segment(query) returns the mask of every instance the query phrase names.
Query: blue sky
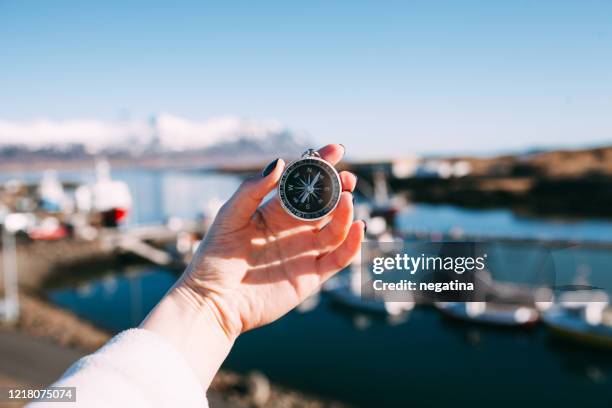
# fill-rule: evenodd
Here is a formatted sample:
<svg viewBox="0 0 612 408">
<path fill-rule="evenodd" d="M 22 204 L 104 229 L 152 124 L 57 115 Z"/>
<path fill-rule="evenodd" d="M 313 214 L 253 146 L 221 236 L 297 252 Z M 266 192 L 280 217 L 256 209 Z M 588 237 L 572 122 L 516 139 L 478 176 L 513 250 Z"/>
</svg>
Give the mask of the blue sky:
<svg viewBox="0 0 612 408">
<path fill-rule="evenodd" d="M 134 2 L 0 1 L 0 118 L 13 120 L 87 118 L 116 119 L 127 113 L 134 117 L 146 117 L 155 112 L 168 112 L 194 119 L 228 115 L 279 120 L 291 128 L 308 133 L 315 142 L 342 141 L 358 156 L 434 152 L 487 152 L 545 146 L 577 146 L 612 142 L 612 1 L 520 1 L 284 2 L 179 2 Z"/>
</svg>

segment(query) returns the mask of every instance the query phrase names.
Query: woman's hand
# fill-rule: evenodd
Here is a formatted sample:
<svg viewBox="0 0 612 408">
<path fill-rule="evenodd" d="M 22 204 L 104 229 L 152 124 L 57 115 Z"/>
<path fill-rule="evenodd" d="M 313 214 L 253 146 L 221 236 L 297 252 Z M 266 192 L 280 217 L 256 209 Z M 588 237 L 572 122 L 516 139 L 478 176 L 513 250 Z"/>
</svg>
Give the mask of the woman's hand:
<svg viewBox="0 0 612 408">
<path fill-rule="evenodd" d="M 245 181 L 231 199 L 223 206 L 205 239 L 185 273 L 183 280 L 184 290 L 188 291 L 211 309 L 227 336 L 233 340 L 242 332 L 267 324 L 285 314 L 318 289 L 322 283 L 335 273 L 349 264 L 360 248 L 364 227 L 363 221 L 353 222 L 353 204 L 352 194 L 356 181 L 356 177 L 347 171 L 340 174 L 344 190 L 337 208 L 327 218 L 314 222 L 304 222 L 291 217 L 281 206 L 276 195 L 261 207 L 261 201 L 276 187 L 286 163 L 279 159 L 269 165 L 262 175 Z M 341 145 L 329 145 L 320 150 L 321 157 L 333 164 L 338 163 L 345 151 Z"/>
<path fill-rule="evenodd" d="M 186 325 L 191 326 L 183 335 L 209 336 L 204 341 L 223 355 L 218 364 L 223 360 L 237 336 L 245 331 L 270 323 L 288 312 L 317 290 L 324 281 L 349 264 L 359 251 L 365 228 L 364 221 L 353 222 L 353 203 L 352 194 L 357 178 L 349 172 L 340 172 L 344 192 L 336 209 L 326 218 L 313 222 L 306 222 L 295 219 L 285 212 L 276 195 L 261 206 L 262 200 L 276 187 L 286 163 L 279 159 L 267 166 L 262 175 L 245 181 L 229 201 L 223 206 L 191 263 L 179 281 L 166 297 L 171 306 L 162 306 L 163 300 L 145 321 L 142 326 L 164 334 L 182 348 L 197 347 L 192 340 L 180 339 L 181 324 L 174 325 L 164 321 L 177 318 L 177 314 L 188 316 Z M 335 165 L 342 157 L 345 149 L 340 145 L 327 145 L 319 151 L 322 158 Z M 207 386 L 212 375 L 205 369 L 203 382 Z M 186 349 L 189 359 L 194 357 L 192 351 Z M 223 346 L 224 338 L 229 347 Z M 200 358 L 211 358 L 206 354 Z M 212 345 L 210 338 L 216 338 Z"/>
</svg>

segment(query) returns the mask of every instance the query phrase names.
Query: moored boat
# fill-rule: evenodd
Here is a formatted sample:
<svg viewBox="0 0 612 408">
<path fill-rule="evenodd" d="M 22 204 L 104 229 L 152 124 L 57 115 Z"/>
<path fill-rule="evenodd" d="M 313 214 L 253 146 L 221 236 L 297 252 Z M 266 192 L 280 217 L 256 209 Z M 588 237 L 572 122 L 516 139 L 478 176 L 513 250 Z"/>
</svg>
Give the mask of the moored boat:
<svg viewBox="0 0 612 408">
<path fill-rule="evenodd" d="M 525 305 L 507 304 L 500 304 L 488 302 L 436 302 L 435 306 L 441 313 L 447 317 L 462 321 L 504 327 L 528 327 L 537 323 L 539 319 L 539 312 L 533 307 Z"/>
<path fill-rule="evenodd" d="M 132 197 L 128 186 L 126 182 L 111 179 L 110 166 L 106 160 L 100 160 L 96 164 L 97 181 L 91 185 L 85 185 L 79 186 L 75 192 L 77 207 L 80 211 L 86 212 L 95 212 L 101 215 L 102 225 L 108 227 L 116 227 L 125 221 L 132 207 Z"/>
<path fill-rule="evenodd" d="M 381 314 L 393 316 L 401 315 L 410 311 L 414 308 L 415 303 L 406 301 L 402 302 L 387 302 L 376 299 L 372 299 L 364 298 L 357 293 L 351 290 L 349 286 L 342 285 L 337 287 L 329 289 L 326 292 L 335 303 L 352 309 L 358 311 L 377 314 Z"/>
<path fill-rule="evenodd" d="M 323 292 L 328 295 L 333 302 L 341 306 L 349 308 L 355 311 L 392 316 L 399 316 L 404 315 L 411 311 L 415 306 L 415 302 L 412 300 L 390 302 L 380 299 L 363 296 L 361 292 L 360 263 L 357 261 L 350 266 L 348 275 L 334 277 L 323 286 Z"/>
<path fill-rule="evenodd" d="M 573 293 L 571 297 L 566 296 L 563 300 L 546 311 L 543 316 L 543 321 L 551 330 L 554 335 L 560 338 L 587 345 L 612 349 L 612 307 L 609 303 L 607 294 L 599 291 L 590 291 L 586 293 Z"/>
<path fill-rule="evenodd" d="M 561 338 L 582 344 L 612 349 L 612 308 L 608 307 L 602 311 L 603 317 L 601 322 L 597 324 L 591 324 L 582 316 L 566 309 L 559 307 L 555 307 L 544 314 L 543 320 L 550 329 L 553 334 Z"/>
</svg>

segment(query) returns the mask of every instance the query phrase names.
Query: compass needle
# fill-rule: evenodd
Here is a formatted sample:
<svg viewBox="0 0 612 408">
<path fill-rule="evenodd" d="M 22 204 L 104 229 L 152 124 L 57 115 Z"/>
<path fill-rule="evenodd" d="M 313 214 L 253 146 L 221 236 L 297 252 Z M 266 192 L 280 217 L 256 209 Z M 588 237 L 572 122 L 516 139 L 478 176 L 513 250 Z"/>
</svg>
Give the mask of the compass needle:
<svg viewBox="0 0 612 408">
<path fill-rule="evenodd" d="M 315 177 L 311 184 L 309 185 L 312 187 L 314 187 L 321 174 L 322 173 L 318 172 Z"/>
</svg>

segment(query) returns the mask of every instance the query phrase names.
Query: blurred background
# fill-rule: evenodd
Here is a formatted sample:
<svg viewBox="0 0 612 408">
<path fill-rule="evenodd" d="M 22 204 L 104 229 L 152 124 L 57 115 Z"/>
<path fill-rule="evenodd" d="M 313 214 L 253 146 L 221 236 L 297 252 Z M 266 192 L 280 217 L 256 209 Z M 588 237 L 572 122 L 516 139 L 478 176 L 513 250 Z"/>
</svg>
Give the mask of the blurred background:
<svg viewBox="0 0 612 408">
<path fill-rule="evenodd" d="M 241 336 L 211 388 L 211 405 L 243 407 L 394 406 L 605 406 L 612 401 L 612 202 L 612 5 L 608 1 L 262 2 L 35 2 L 0 0 L 0 223 L 2 227 L 0 259 L 0 386 L 47 385 L 78 357 L 97 348 L 116 332 L 137 325 L 179 276 L 219 208 L 244 178 L 257 173 L 273 158 L 296 159 L 305 149 L 331 143 L 344 143 L 347 153 L 339 167 L 357 173 L 356 216 L 368 220 L 368 241 L 482 242 L 501 260 L 481 277 L 488 283 L 481 303 L 456 303 L 417 299 L 387 303 L 359 296 L 360 259 L 283 320 Z"/>
</svg>

